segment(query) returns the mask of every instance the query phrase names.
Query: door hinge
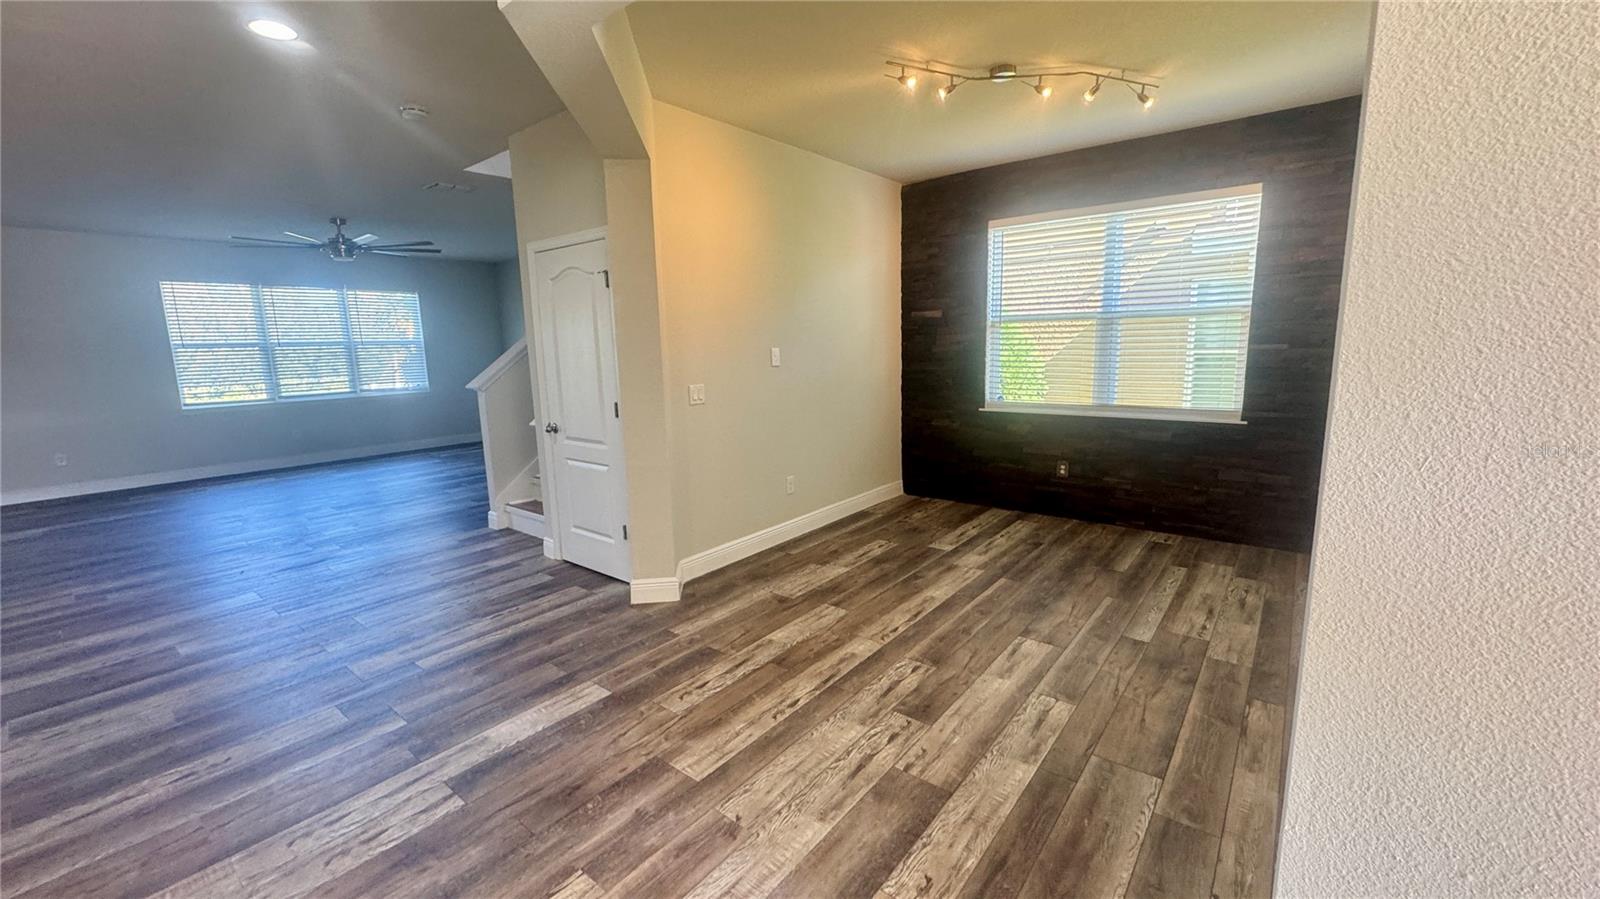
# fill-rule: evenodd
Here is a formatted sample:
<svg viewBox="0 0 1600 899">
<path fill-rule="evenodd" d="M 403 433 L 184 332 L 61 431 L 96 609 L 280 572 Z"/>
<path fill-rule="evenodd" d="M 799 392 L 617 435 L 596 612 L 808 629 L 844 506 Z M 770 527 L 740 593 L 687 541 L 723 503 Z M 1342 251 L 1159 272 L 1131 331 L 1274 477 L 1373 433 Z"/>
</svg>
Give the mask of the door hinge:
<svg viewBox="0 0 1600 899">
<path fill-rule="evenodd" d="M 605 287 L 609 289 L 611 286 L 610 281 L 609 270 L 602 270 L 601 274 L 603 275 Z"/>
<path fill-rule="evenodd" d="M 625 523 L 622 527 L 622 534 L 624 540 L 628 540 L 628 528 Z"/>
<path fill-rule="evenodd" d="M 620 408 L 619 403 L 615 402 L 613 403 L 614 411 L 614 418 L 620 418 Z"/>
</svg>

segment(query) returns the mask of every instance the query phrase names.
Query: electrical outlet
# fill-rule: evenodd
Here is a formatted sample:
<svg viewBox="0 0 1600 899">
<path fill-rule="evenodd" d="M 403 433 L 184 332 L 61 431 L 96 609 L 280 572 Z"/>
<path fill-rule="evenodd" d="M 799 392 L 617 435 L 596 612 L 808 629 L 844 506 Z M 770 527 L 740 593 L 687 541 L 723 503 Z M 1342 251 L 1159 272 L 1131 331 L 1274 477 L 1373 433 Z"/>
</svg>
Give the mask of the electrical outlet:
<svg viewBox="0 0 1600 899">
<path fill-rule="evenodd" d="M 706 401 L 705 384 L 692 384 L 688 386 L 690 405 L 703 405 Z"/>
<path fill-rule="evenodd" d="M 776 347 L 770 347 L 770 363 L 772 367 L 780 367 L 781 363 L 781 357 L 780 348 Z"/>
<path fill-rule="evenodd" d="M 1069 475 L 1069 463 L 1065 460 L 1061 460 L 1056 463 L 1055 476 L 1060 479 L 1067 479 Z"/>
<path fill-rule="evenodd" d="M 53 457 L 53 464 L 57 467 L 66 467 L 69 463 L 67 455 L 63 453 L 55 453 Z"/>
<path fill-rule="evenodd" d="M 796 481 L 795 476 L 791 475 L 786 477 L 785 483 L 786 489 L 786 493 L 791 495 L 795 493 L 796 489 Z"/>
</svg>

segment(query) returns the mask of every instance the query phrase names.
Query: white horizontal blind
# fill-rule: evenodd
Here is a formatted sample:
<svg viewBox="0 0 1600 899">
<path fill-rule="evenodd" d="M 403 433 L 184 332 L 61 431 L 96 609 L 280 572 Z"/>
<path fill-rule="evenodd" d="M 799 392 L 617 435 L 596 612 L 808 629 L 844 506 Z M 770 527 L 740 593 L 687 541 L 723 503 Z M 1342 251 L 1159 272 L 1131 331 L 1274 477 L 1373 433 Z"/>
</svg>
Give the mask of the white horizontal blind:
<svg viewBox="0 0 1600 899">
<path fill-rule="evenodd" d="M 347 293 L 350 325 L 354 341 L 360 389 L 364 391 L 425 390 L 428 385 L 419 302 L 417 294 L 352 290 Z"/>
<path fill-rule="evenodd" d="M 245 284 L 162 282 L 160 286 L 181 403 L 183 407 L 267 401 L 273 397 L 267 346 L 253 286 Z"/>
<path fill-rule="evenodd" d="M 349 393 L 352 389 L 350 351 L 343 304 L 338 290 L 300 287 L 261 287 L 260 294 L 272 351 L 272 360 L 279 397 L 289 398 Z"/>
<path fill-rule="evenodd" d="M 1238 421 L 1241 414 L 1261 196 L 1259 185 L 992 223 L 989 231 L 986 407 L 1022 410 L 1130 414 L 1170 413 L 1185 417 Z"/>
<path fill-rule="evenodd" d="M 411 293 L 358 291 L 342 289 L 183 282 L 160 283 L 182 407 L 188 408 L 383 392 L 427 390 L 428 385 L 418 296 Z"/>
</svg>

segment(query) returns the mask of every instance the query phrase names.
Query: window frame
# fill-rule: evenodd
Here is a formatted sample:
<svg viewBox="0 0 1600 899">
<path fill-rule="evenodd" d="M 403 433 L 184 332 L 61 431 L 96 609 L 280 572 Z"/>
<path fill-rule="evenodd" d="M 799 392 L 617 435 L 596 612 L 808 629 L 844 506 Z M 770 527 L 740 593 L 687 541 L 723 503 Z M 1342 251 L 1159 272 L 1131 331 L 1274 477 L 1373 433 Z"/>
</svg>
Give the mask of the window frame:
<svg viewBox="0 0 1600 899">
<path fill-rule="evenodd" d="M 1110 404 L 1025 403 L 990 399 L 989 375 L 991 351 L 995 321 L 990 311 L 995 298 L 991 295 L 994 232 L 999 229 L 1042 222 L 1108 215 L 1120 212 L 1254 195 L 1265 198 L 1264 182 L 1251 182 L 1229 187 L 1142 198 L 1134 200 L 1055 210 L 989 220 L 985 233 L 985 294 L 983 356 L 984 397 L 980 412 L 1245 425 L 1243 402 L 1249 351 L 1250 324 L 1248 320 L 1242 340 L 1245 348 L 1237 377 L 1240 385 L 1240 410 L 1189 409 Z M 1246 308 L 1249 313 L 1254 313 L 1254 281 L 1257 259 L 1252 264 L 1252 280 L 1250 301 Z M 1100 313 L 1096 319 L 1121 317 Z M 1257 246 L 1258 251 L 1260 220 L 1257 216 Z M 1194 339 L 1191 325 L 1190 343 Z"/>
<path fill-rule="evenodd" d="M 240 281 L 163 280 L 156 283 L 173 366 L 175 392 L 181 413 L 205 412 L 209 410 L 354 399 L 364 397 L 400 396 L 429 393 L 432 389 L 426 350 L 426 328 L 420 291 L 372 288 L 331 287 L 307 284 L 264 284 Z M 342 344 L 348 363 L 350 390 L 317 394 L 283 395 L 278 376 L 278 365 L 273 352 L 275 346 L 333 346 L 328 341 L 286 341 L 278 345 L 273 341 L 263 292 L 272 288 L 330 291 L 337 295 L 344 336 Z M 257 337 L 254 341 L 223 342 L 219 341 L 178 342 L 174 340 L 171 320 L 167 318 L 164 286 L 169 284 L 240 285 L 249 287 Z M 225 402 L 191 403 L 185 401 L 178 361 L 178 349 L 239 348 L 252 347 L 262 356 L 268 398 Z M 416 340 L 384 339 L 361 341 L 357 339 L 351 326 L 350 296 L 352 292 L 407 294 L 416 300 L 418 336 Z M 421 386 L 405 388 L 362 389 L 357 353 L 362 346 L 416 344 L 423 359 L 423 382 Z"/>
</svg>

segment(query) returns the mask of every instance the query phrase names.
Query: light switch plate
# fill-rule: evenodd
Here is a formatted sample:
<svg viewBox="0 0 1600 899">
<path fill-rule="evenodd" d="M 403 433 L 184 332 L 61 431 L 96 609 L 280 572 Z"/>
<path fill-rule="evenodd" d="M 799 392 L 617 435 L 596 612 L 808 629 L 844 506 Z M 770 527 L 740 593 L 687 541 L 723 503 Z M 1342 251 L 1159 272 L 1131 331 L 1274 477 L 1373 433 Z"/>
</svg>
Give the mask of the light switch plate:
<svg viewBox="0 0 1600 899">
<path fill-rule="evenodd" d="M 772 347 L 770 350 L 770 363 L 772 367 L 779 367 L 781 364 L 781 355 L 779 347 Z"/>
<path fill-rule="evenodd" d="M 692 384 L 688 386 L 689 394 L 689 405 L 701 405 L 706 402 L 705 385 L 701 384 Z"/>
</svg>

